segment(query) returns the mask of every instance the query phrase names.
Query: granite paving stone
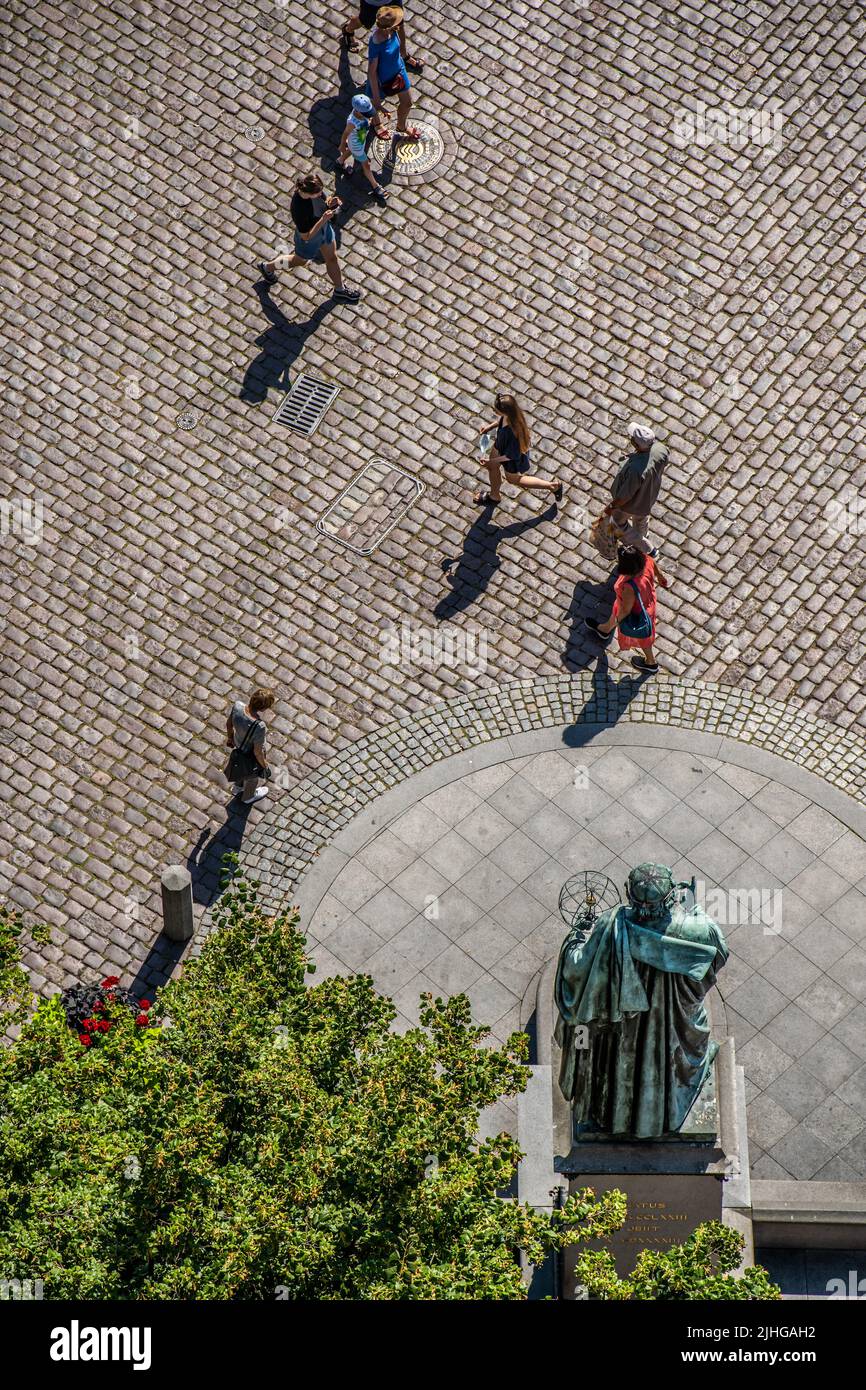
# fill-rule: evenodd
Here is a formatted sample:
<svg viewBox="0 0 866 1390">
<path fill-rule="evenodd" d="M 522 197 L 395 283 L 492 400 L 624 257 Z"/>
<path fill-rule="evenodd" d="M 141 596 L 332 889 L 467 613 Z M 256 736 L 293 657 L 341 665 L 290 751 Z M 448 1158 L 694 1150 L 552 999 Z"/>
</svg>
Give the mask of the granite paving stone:
<svg viewBox="0 0 866 1390">
<path fill-rule="evenodd" d="M 434 922 L 425 917 L 420 916 L 407 923 L 392 939 L 394 949 L 403 957 L 415 966 L 417 970 L 423 971 L 428 964 L 449 947 L 450 939 L 438 929 Z"/>
<path fill-rule="evenodd" d="M 829 1032 L 819 1042 L 802 1054 L 799 1060 L 801 1066 L 825 1084 L 828 1090 L 837 1092 L 861 1065 L 861 1060 Z"/>
<path fill-rule="evenodd" d="M 766 1031 L 762 1031 L 737 1050 L 737 1061 L 743 1065 L 749 1079 L 761 1090 L 767 1090 L 775 1080 L 791 1066 L 790 1056 L 767 1036 Z"/>
<path fill-rule="evenodd" d="M 866 939 L 866 895 L 859 890 L 852 888 L 825 910 L 826 919 L 840 928 L 847 938 L 861 945 Z"/>
<path fill-rule="evenodd" d="M 866 1066 L 859 1066 L 836 1088 L 838 1097 L 866 1119 Z"/>
<path fill-rule="evenodd" d="M 767 1093 L 763 1093 L 747 1106 L 747 1115 L 750 1143 L 753 1138 L 755 1144 L 768 1151 L 786 1134 L 796 1128 L 797 1122 L 790 1113 Z"/>
<path fill-rule="evenodd" d="M 423 860 L 416 859 L 412 864 L 390 880 L 389 886 L 401 897 L 418 911 L 422 911 L 429 906 L 433 906 L 450 885 L 448 879 L 430 864 Z"/>
<path fill-rule="evenodd" d="M 836 1094 L 826 1097 L 804 1120 L 805 1127 L 814 1133 L 834 1151 L 842 1149 L 866 1128 L 866 1116 L 849 1106 Z"/>
<path fill-rule="evenodd" d="M 859 1004 L 853 1009 L 831 1029 L 832 1034 L 850 1050 L 858 1056 L 866 1060 L 866 1006 Z"/>
<path fill-rule="evenodd" d="M 825 1084 L 796 1063 L 775 1076 L 766 1088 L 766 1094 L 798 1122 L 802 1121 L 814 1113 L 827 1098 L 828 1093 Z"/>
<path fill-rule="evenodd" d="M 817 1171 L 823 1167 L 833 1156 L 833 1148 L 811 1129 L 804 1122 L 788 1132 L 775 1144 L 769 1150 L 769 1155 L 782 1165 L 792 1177 L 802 1180 L 812 1179 Z"/>
<path fill-rule="evenodd" d="M 449 947 L 428 966 L 425 973 L 448 995 L 464 992 L 485 973 L 483 967 L 469 955 L 457 943 L 452 942 Z M 492 1020 L 482 1020 L 487 1023 Z"/>
<path fill-rule="evenodd" d="M 791 999 L 795 1001 L 803 992 L 821 973 L 820 967 L 810 960 L 792 945 L 784 945 L 779 951 L 774 953 L 761 967 L 761 974 Z"/>
<path fill-rule="evenodd" d="M 462 837 L 456 831 L 450 830 L 433 844 L 429 844 L 424 851 L 425 860 L 441 873 L 445 878 L 454 883 L 477 864 L 482 857 L 481 851 Z"/>
<path fill-rule="evenodd" d="M 496 866 L 504 870 L 518 883 L 522 883 L 536 870 L 546 863 L 548 858 L 546 850 L 519 830 L 515 831 L 492 850 L 489 857 Z M 846 951 L 850 946 L 850 942 L 846 939 Z"/>
<path fill-rule="evenodd" d="M 854 947 L 825 970 L 827 975 L 845 988 L 847 992 L 862 1003 L 866 1000 L 866 952 L 860 947 Z"/>
<path fill-rule="evenodd" d="M 818 1022 L 807 1013 L 796 1003 L 790 1003 L 765 1026 L 764 1035 L 776 1044 L 791 1058 L 797 1058 L 821 1039 L 828 1030 L 822 1023 Z"/>
<path fill-rule="evenodd" d="M 805 843 L 784 831 L 780 831 L 756 849 L 753 856 L 756 862 L 765 866 L 783 882 L 787 883 L 814 862 L 815 856 Z"/>
<path fill-rule="evenodd" d="M 414 907 L 389 886 L 385 886 L 358 909 L 357 916 L 369 926 L 374 928 L 383 939 L 387 940 L 393 937 L 414 915 Z"/>
</svg>

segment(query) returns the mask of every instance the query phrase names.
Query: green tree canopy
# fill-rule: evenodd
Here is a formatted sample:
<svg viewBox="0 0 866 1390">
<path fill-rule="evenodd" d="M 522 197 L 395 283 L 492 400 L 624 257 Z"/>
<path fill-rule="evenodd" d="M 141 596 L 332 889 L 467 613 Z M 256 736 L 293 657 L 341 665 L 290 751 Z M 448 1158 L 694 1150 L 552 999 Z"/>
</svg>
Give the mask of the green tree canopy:
<svg viewBox="0 0 866 1390">
<path fill-rule="evenodd" d="M 608 1300 L 637 1301 L 776 1300 L 782 1295 L 761 1266 L 748 1267 L 739 1277 L 734 1274 L 742 1257 L 744 1238 L 739 1232 L 715 1220 L 702 1225 L 681 1244 L 662 1251 L 646 1250 L 639 1255 L 635 1269 L 625 1280 L 617 1277 L 611 1253 L 585 1251 L 578 1253 L 574 1278 L 585 1287 L 589 1298 Z"/>
<path fill-rule="evenodd" d="M 479 1111 L 526 1086 L 526 1037 L 516 1033 L 501 1047 L 481 1046 L 486 1031 L 472 1025 L 466 997 L 425 1002 L 421 1026 L 401 1036 L 391 1031 L 395 1006 L 375 992 L 370 977 L 331 978 L 311 988 L 304 940 L 291 913 L 268 917 L 258 905 L 255 886 L 237 878 L 215 912 L 215 929 L 178 979 L 161 990 L 148 1016 L 109 1002 L 100 1017 L 112 1026 L 80 1041 L 56 999 L 41 1004 L 12 1047 L 0 1055 L 0 1275 L 43 1280 L 46 1297 L 133 1299 L 511 1299 L 524 1297 L 517 1252 L 537 1263 L 553 1245 L 609 1234 L 625 1216 L 622 1194 L 576 1194 L 554 1220 L 499 1195 L 513 1178 L 519 1150 L 508 1136 L 476 1142 Z"/>
</svg>

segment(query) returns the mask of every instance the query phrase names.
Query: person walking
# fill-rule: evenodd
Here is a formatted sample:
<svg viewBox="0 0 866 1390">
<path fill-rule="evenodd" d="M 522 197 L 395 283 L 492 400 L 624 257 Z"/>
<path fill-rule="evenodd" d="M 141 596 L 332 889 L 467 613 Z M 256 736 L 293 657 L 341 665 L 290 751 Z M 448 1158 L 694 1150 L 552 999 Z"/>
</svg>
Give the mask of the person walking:
<svg viewBox="0 0 866 1390">
<path fill-rule="evenodd" d="M 252 693 L 246 706 L 241 699 L 234 701 L 227 722 L 227 747 L 233 750 L 226 772 L 230 779 L 234 769 L 240 769 L 244 772 L 243 781 L 234 781 L 235 795 L 240 794 L 245 805 L 252 804 L 268 795 L 268 786 L 259 784 L 272 776 L 265 750 L 267 728 L 261 717 L 262 712 L 271 709 L 275 702 L 274 691 L 268 688 L 257 688 Z"/>
<path fill-rule="evenodd" d="M 637 649 L 631 657 L 631 664 L 638 670 L 646 674 L 656 673 L 659 669 L 654 650 L 656 635 L 656 584 L 668 589 L 669 581 L 663 574 L 657 561 L 636 546 L 619 546 L 617 562 L 617 578 L 614 585 L 615 601 L 610 617 L 604 622 L 587 617 L 583 620 L 588 628 L 605 646 L 610 643 L 615 627 L 620 650 Z"/>
<path fill-rule="evenodd" d="M 370 98 L 362 93 L 352 98 L 352 109 L 343 132 L 338 158 L 346 175 L 353 173 L 354 164 L 360 165 L 375 197 L 381 201 L 387 200 L 388 193 L 378 181 L 373 171 L 366 146 L 374 110 L 373 104 Z"/>
<path fill-rule="evenodd" d="M 295 229 L 293 253 L 282 253 L 269 262 L 261 261 L 258 269 L 268 286 L 276 282 L 278 265 L 282 262 L 290 269 L 319 260 L 323 262 L 334 288 L 333 298 L 354 303 L 360 299 L 360 291 L 345 285 L 337 254 L 336 238 L 332 223 L 342 203 L 335 196 L 325 197 L 323 181 L 316 173 L 300 176 L 289 207 Z M 324 210 L 317 209 L 316 200 L 320 200 Z"/>
<path fill-rule="evenodd" d="M 499 393 L 495 398 L 495 409 L 499 412 L 498 419 L 484 427 L 482 433 L 489 434 L 495 430 L 495 441 L 490 450 L 486 464 L 489 478 L 489 490 L 481 489 L 474 494 L 473 499 L 476 504 L 491 506 L 500 503 L 503 472 L 507 482 L 522 489 L 534 491 L 550 491 L 558 501 L 562 495 L 564 485 L 556 479 L 548 481 L 530 474 L 530 431 L 524 414 L 514 396 Z"/>
<path fill-rule="evenodd" d="M 656 545 L 649 539 L 648 528 L 652 512 L 658 498 L 664 471 L 669 459 L 668 448 L 656 440 L 654 432 L 648 425 L 633 421 L 627 428 L 634 452 L 625 457 L 611 487 L 611 501 L 605 509 L 604 515 L 609 515 L 616 525 L 624 529 L 620 541 L 625 546 L 635 546 L 652 557 L 658 553 Z"/>
<path fill-rule="evenodd" d="M 343 41 L 350 52 L 360 52 L 360 44 L 354 36 L 356 30 L 360 27 L 370 30 L 376 26 L 378 13 L 382 7 L 377 4 L 367 3 L 367 0 L 359 0 L 359 12 L 343 24 L 341 32 Z M 408 54 L 404 19 L 402 16 L 397 29 L 402 57 L 406 67 L 412 72 L 421 73 L 425 67 L 424 59 L 418 56 Z"/>
<path fill-rule="evenodd" d="M 417 127 L 406 125 L 412 102 L 411 84 L 403 57 L 398 31 L 403 21 L 403 10 L 396 6 L 384 6 L 377 11 L 375 27 L 371 33 L 368 45 L 368 76 L 366 88 L 378 115 L 383 109 L 385 96 L 397 95 L 397 124 L 394 138 L 398 140 L 418 140 L 421 133 Z"/>
</svg>

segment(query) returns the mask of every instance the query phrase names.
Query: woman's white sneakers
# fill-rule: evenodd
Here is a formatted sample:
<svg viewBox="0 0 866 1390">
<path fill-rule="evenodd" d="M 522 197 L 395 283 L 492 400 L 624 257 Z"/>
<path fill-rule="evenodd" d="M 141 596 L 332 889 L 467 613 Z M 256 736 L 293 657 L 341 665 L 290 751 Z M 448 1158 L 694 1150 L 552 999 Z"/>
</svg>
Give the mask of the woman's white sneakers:
<svg viewBox="0 0 866 1390">
<path fill-rule="evenodd" d="M 251 798 L 245 798 L 242 803 L 248 805 L 260 800 L 268 794 L 268 787 L 265 785 L 258 787 Z"/>
</svg>

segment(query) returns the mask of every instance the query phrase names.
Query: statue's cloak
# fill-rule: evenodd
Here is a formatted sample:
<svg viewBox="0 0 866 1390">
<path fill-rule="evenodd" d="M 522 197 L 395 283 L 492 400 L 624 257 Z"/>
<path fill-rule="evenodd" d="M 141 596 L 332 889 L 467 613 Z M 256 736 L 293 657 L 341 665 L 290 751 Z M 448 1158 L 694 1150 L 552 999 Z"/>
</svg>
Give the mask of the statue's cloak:
<svg viewBox="0 0 866 1390">
<path fill-rule="evenodd" d="M 558 1012 L 556 1039 L 562 1049 L 560 1087 L 573 1106 L 575 1121 L 601 1133 L 645 1138 L 679 1131 L 715 1057 L 704 998 L 729 954 L 721 929 L 698 907 L 685 914 L 679 907 L 648 924 L 637 924 L 622 906 L 602 915 L 585 942 L 579 929 L 570 932 L 561 949 L 554 989 Z M 588 1047 L 575 1047 L 577 1026 L 587 1025 Z"/>
</svg>

